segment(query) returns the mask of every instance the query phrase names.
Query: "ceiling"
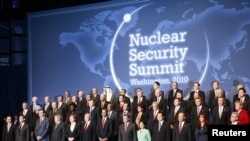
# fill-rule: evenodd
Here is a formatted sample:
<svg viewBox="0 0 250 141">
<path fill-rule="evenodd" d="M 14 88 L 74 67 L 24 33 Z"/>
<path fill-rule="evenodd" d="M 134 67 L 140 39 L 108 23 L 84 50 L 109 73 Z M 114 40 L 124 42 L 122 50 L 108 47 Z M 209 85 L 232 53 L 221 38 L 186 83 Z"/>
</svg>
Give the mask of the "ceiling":
<svg viewBox="0 0 250 141">
<path fill-rule="evenodd" d="M 26 13 L 30 12 L 34 12 L 43 10 L 47 10 L 52 9 L 66 7 L 80 5 L 95 3 L 108 1 L 110 0 L 0 0 L 0 19 L 3 20 L 14 19 L 12 18 L 25 19 L 26 17 Z"/>
</svg>

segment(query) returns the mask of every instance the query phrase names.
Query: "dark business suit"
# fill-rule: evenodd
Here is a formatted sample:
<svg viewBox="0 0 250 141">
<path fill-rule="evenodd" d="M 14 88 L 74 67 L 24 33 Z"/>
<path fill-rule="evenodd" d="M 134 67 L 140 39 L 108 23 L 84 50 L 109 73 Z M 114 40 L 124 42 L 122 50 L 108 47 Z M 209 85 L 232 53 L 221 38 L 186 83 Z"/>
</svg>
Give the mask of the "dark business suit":
<svg viewBox="0 0 250 141">
<path fill-rule="evenodd" d="M 204 102 L 205 102 L 205 92 L 201 90 L 198 91 L 200 97 L 201 97 Z M 190 92 L 189 101 L 193 101 L 194 99 L 194 95 L 195 91 L 192 91 Z"/>
<path fill-rule="evenodd" d="M 208 96 L 208 100 L 207 104 L 209 105 L 213 100 L 217 98 L 216 95 L 215 91 L 217 91 L 213 89 L 209 91 Z M 225 93 L 225 91 L 223 90 L 224 95 Z"/>
<path fill-rule="evenodd" d="M 106 120 L 104 126 L 103 125 L 103 119 L 101 118 L 100 117 L 97 123 L 96 130 L 97 138 L 107 138 L 108 140 L 109 141 L 111 140 L 111 136 L 113 131 L 112 126 L 112 121 L 108 118 L 106 116 Z"/>
<path fill-rule="evenodd" d="M 192 140 L 191 127 L 189 123 L 185 122 L 184 122 L 181 132 L 179 132 L 179 122 L 174 125 L 173 134 L 173 141 L 190 141 Z"/>
<path fill-rule="evenodd" d="M 57 114 L 61 115 L 62 121 L 65 121 L 62 119 L 66 117 L 63 117 L 62 109 L 53 109 L 51 110 L 50 110 L 49 114 L 49 118 L 51 123 L 54 123 L 54 116 Z"/>
<path fill-rule="evenodd" d="M 30 125 L 32 120 L 33 114 L 32 110 L 28 109 L 26 113 L 27 114 L 24 114 L 24 110 L 20 111 L 20 113 L 19 114 L 24 116 L 25 120 L 25 124 L 26 122 L 29 126 Z"/>
<path fill-rule="evenodd" d="M 137 106 L 139 105 L 143 107 L 144 109 L 144 111 L 147 115 L 149 112 L 149 103 L 148 98 L 147 100 L 145 96 L 142 96 L 141 100 L 142 99 L 140 103 L 138 102 L 138 98 L 136 95 L 133 99 L 132 107 L 132 111 L 135 115 L 137 112 Z"/>
<path fill-rule="evenodd" d="M 216 99 L 213 99 L 209 105 L 210 107 L 209 106 L 210 112 L 211 113 L 213 112 L 211 111 L 215 108 L 214 107 L 218 106 L 218 98 L 214 98 Z M 225 99 L 225 105 L 229 107 L 231 111 L 231 106 L 230 102 L 226 97 Z"/>
<path fill-rule="evenodd" d="M 62 122 L 60 122 L 56 127 L 56 123 L 54 123 L 52 128 L 51 131 L 52 129 L 51 134 L 51 140 L 49 141 L 65 141 L 65 124 Z"/>
<path fill-rule="evenodd" d="M 87 108 L 84 114 L 86 113 L 90 113 L 91 116 L 91 120 L 94 121 L 95 124 L 97 124 L 97 120 L 101 117 L 100 111 L 98 107 L 93 107 L 93 110 L 90 112 L 90 108 Z"/>
<path fill-rule="evenodd" d="M 174 113 L 175 111 L 175 107 L 172 107 L 172 108 L 169 114 L 169 119 L 168 117 L 169 124 L 172 124 L 173 125 L 177 123 L 178 121 L 178 115 L 181 111 L 182 112 L 186 113 L 186 108 L 181 106 L 180 107 L 177 111 L 175 115 Z"/>
<path fill-rule="evenodd" d="M 68 139 L 69 137 L 73 137 L 74 139 L 74 141 L 81 141 L 81 124 L 80 123 L 76 123 L 74 128 L 71 132 L 70 128 L 70 124 L 68 124 L 66 125 L 65 134 L 65 138 Z"/>
<path fill-rule="evenodd" d="M 152 136 L 152 141 L 170 141 L 170 127 L 169 127 L 167 122 L 165 121 L 163 121 L 161 126 L 160 126 L 158 121 L 155 125 L 154 123 L 153 129 Z"/>
<path fill-rule="evenodd" d="M 96 131 L 96 123 L 95 123 L 92 121 L 90 121 L 89 125 L 88 125 L 86 130 L 84 130 L 84 127 L 85 123 L 82 124 L 81 141 L 95 141 L 97 140 Z"/>
<path fill-rule="evenodd" d="M 50 123 L 49 118 L 45 117 L 44 116 L 42 122 L 39 118 L 36 122 L 35 133 L 36 138 L 37 136 L 41 136 L 41 140 L 39 141 L 49 141 L 50 139 L 50 130 L 49 126 L 50 128 Z"/>
<path fill-rule="evenodd" d="M 112 129 L 113 133 L 112 131 L 111 141 L 117 141 L 118 139 L 118 135 L 117 137 L 118 133 L 118 128 L 120 127 L 117 127 L 117 123 L 118 115 L 117 111 L 115 111 L 113 110 L 110 115 L 108 112 L 108 118 L 111 120 L 112 124 Z"/>
<path fill-rule="evenodd" d="M 231 112 L 230 108 L 228 106 L 224 106 L 223 109 L 222 115 L 220 119 L 219 114 L 219 106 L 215 106 L 217 107 L 214 107 L 211 119 L 211 124 L 219 124 L 226 125 L 230 124 L 230 120 Z"/>
<path fill-rule="evenodd" d="M 164 96 L 161 96 L 160 101 L 158 104 L 159 105 L 159 109 L 165 113 L 166 113 L 168 104 L 167 101 L 166 97 L 165 99 Z M 157 101 L 157 97 L 155 97 L 154 101 Z M 167 116 L 166 115 L 166 117 L 167 117 Z"/>
<path fill-rule="evenodd" d="M 168 97 L 167 95 L 168 99 L 167 97 L 168 102 L 166 103 L 168 103 L 169 111 L 169 113 L 173 105 L 172 104 L 174 100 L 176 97 L 176 93 L 179 92 L 183 93 L 184 92 L 180 89 L 178 87 L 175 91 L 175 93 L 173 89 L 169 90 L 168 93 Z"/>
<path fill-rule="evenodd" d="M 2 141 L 15 141 L 15 125 L 13 124 L 10 125 L 9 132 L 7 128 L 8 128 L 6 123 L 3 127 L 2 132 Z"/>
<path fill-rule="evenodd" d="M 119 128 L 118 141 L 137 141 L 137 133 L 135 124 L 130 122 L 128 125 L 126 132 L 125 129 L 125 125 L 123 124 L 120 125 Z"/>
<path fill-rule="evenodd" d="M 30 141 L 30 134 L 29 125 L 25 123 L 22 127 L 21 129 L 19 125 L 16 129 L 16 132 L 15 141 Z"/>
<path fill-rule="evenodd" d="M 45 102 L 42 106 L 42 108 L 45 112 L 45 116 L 48 117 L 49 117 L 49 114 L 52 109 L 52 105 L 50 101 L 46 109 L 46 104 Z"/>
</svg>

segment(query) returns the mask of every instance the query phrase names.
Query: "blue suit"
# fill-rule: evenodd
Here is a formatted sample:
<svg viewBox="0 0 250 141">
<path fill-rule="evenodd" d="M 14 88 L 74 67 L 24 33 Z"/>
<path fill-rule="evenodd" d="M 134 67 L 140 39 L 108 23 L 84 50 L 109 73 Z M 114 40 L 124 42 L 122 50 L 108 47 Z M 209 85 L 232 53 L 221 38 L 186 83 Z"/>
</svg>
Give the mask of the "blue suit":
<svg viewBox="0 0 250 141">
<path fill-rule="evenodd" d="M 36 138 L 37 136 L 41 136 L 41 140 L 39 141 L 50 141 L 50 137 L 49 132 L 50 123 L 49 118 L 45 117 L 44 116 L 42 122 L 39 118 L 36 122 L 35 131 Z"/>
</svg>

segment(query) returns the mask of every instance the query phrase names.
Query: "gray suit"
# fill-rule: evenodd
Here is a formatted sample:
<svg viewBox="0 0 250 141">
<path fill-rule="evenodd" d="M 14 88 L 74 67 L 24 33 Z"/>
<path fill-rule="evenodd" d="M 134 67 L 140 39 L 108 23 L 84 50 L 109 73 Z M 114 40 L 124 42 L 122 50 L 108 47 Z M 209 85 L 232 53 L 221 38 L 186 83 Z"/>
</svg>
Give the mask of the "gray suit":
<svg viewBox="0 0 250 141">
<path fill-rule="evenodd" d="M 65 139 L 65 124 L 61 122 L 62 123 L 59 123 L 56 127 L 56 123 L 54 123 L 52 128 L 51 131 L 52 129 L 51 137 L 51 141 L 64 141 Z"/>
<path fill-rule="evenodd" d="M 16 130 L 16 136 L 15 141 L 29 141 L 30 139 L 30 132 L 28 124 L 25 124 L 21 127 L 23 128 L 17 127 Z"/>
<path fill-rule="evenodd" d="M 135 124 L 130 122 L 128 125 L 127 129 L 125 132 L 125 127 L 124 123 L 119 126 L 119 128 L 118 141 L 137 141 L 137 133 Z"/>
</svg>

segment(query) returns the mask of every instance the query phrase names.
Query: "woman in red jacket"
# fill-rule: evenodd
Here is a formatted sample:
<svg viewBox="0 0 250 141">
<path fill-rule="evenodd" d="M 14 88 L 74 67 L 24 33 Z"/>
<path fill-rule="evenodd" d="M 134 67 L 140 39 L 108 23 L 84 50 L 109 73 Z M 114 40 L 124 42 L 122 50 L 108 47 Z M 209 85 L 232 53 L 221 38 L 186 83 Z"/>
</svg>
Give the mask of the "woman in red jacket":
<svg viewBox="0 0 250 141">
<path fill-rule="evenodd" d="M 239 101 L 235 101 L 235 109 L 238 113 L 239 115 L 239 119 L 238 120 L 239 124 L 243 125 L 246 124 L 250 124 L 250 117 L 247 110 L 243 108 L 243 103 Z"/>
</svg>

